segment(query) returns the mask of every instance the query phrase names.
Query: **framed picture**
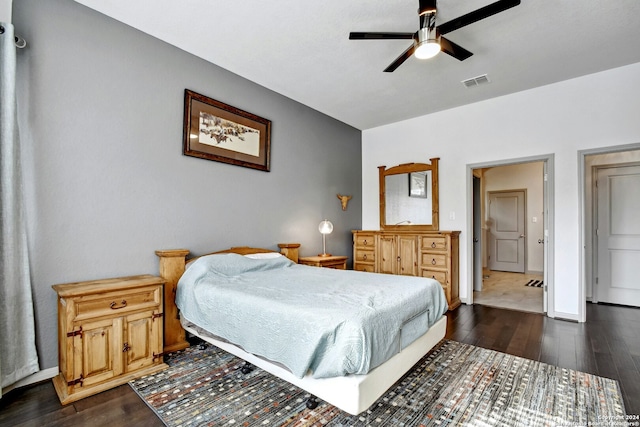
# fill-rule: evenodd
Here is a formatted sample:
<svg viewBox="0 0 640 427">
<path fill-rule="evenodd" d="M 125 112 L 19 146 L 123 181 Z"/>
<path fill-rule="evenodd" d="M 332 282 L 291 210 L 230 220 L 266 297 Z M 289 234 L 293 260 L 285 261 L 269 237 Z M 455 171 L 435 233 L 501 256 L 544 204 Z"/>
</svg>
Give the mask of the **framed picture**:
<svg viewBox="0 0 640 427">
<path fill-rule="evenodd" d="M 428 194 L 427 195 L 426 176 L 426 172 L 413 172 L 408 174 L 409 176 L 409 197 L 427 198 Z"/>
<path fill-rule="evenodd" d="M 271 121 L 186 89 L 185 92 L 183 150 L 184 155 L 237 165 L 264 171 L 270 171 L 270 141 Z"/>
</svg>

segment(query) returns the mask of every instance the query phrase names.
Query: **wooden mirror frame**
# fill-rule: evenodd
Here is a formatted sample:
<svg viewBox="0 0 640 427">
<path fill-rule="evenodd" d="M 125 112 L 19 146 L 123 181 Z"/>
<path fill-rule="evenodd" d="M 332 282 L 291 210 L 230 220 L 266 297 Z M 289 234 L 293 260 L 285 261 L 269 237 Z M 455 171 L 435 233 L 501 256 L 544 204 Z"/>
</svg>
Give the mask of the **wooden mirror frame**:
<svg viewBox="0 0 640 427">
<path fill-rule="evenodd" d="M 430 158 L 430 164 L 424 163 L 412 163 L 402 164 L 386 169 L 386 166 L 378 166 L 379 174 L 380 214 L 380 230 L 429 230 L 434 231 L 439 230 L 439 209 L 438 176 L 438 164 L 439 158 Z M 412 224 L 390 225 L 386 224 L 386 201 L 385 178 L 390 175 L 406 174 L 414 172 L 422 172 L 425 171 L 431 171 L 432 218 L 432 224 Z"/>
</svg>

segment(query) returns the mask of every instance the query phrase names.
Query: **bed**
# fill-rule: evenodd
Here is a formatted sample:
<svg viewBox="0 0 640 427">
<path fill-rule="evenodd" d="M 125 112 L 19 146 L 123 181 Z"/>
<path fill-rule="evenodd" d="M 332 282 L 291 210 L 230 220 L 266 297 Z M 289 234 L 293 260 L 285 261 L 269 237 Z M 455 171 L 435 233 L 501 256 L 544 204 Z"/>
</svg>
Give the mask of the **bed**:
<svg viewBox="0 0 640 427">
<path fill-rule="evenodd" d="M 444 337 L 446 330 L 446 300 L 440 284 L 430 279 L 327 269 L 297 264 L 297 244 L 280 244 L 280 253 L 268 249 L 237 247 L 187 260 L 188 250 L 157 251 L 160 261 L 160 274 L 167 282 L 165 290 L 165 353 L 187 346 L 184 333 L 188 332 L 244 360 L 243 372 L 247 372 L 254 365 L 308 392 L 311 396 L 306 406 L 313 408 L 321 399 L 353 415 L 363 412 Z M 404 295 L 404 300 L 397 300 L 391 293 Z M 430 305 L 422 305 L 428 299 Z"/>
</svg>

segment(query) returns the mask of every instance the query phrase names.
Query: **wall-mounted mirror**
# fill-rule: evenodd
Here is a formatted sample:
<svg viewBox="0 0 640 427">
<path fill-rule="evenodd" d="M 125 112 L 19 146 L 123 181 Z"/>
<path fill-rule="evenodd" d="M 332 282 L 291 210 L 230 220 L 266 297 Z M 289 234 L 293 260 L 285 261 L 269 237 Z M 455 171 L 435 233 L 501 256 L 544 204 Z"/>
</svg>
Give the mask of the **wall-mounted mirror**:
<svg viewBox="0 0 640 427">
<path fill-rule="evenodd" d="M 380 206 L 380 226 L 382 230 L 400 229 L 439 230 L 438 181 L 438 158 L 432 158 L 430 164 L 424 163 L 414 163 L 402 164 L 388 169 L 384 166 L 379 166 Z"/>
</svg>

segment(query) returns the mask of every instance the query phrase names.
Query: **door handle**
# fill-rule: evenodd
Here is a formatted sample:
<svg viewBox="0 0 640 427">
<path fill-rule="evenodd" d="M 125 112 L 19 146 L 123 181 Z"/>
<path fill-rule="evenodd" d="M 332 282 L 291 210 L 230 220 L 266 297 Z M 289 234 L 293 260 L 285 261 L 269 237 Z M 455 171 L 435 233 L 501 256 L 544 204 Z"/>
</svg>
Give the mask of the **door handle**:
<svg viewBox="0 0 640 427">
<path fill-rule="evenodd" d="M 473 238 L 473 242 L 476 243 L 480 242 L 479 241 L 479 239 L 477 238 Z"/>
<path fill-rule="evenodd" d="M 525 237 L 525 234 L 522 234 L 518 237 L 523 238 Z"/>
</svg>

